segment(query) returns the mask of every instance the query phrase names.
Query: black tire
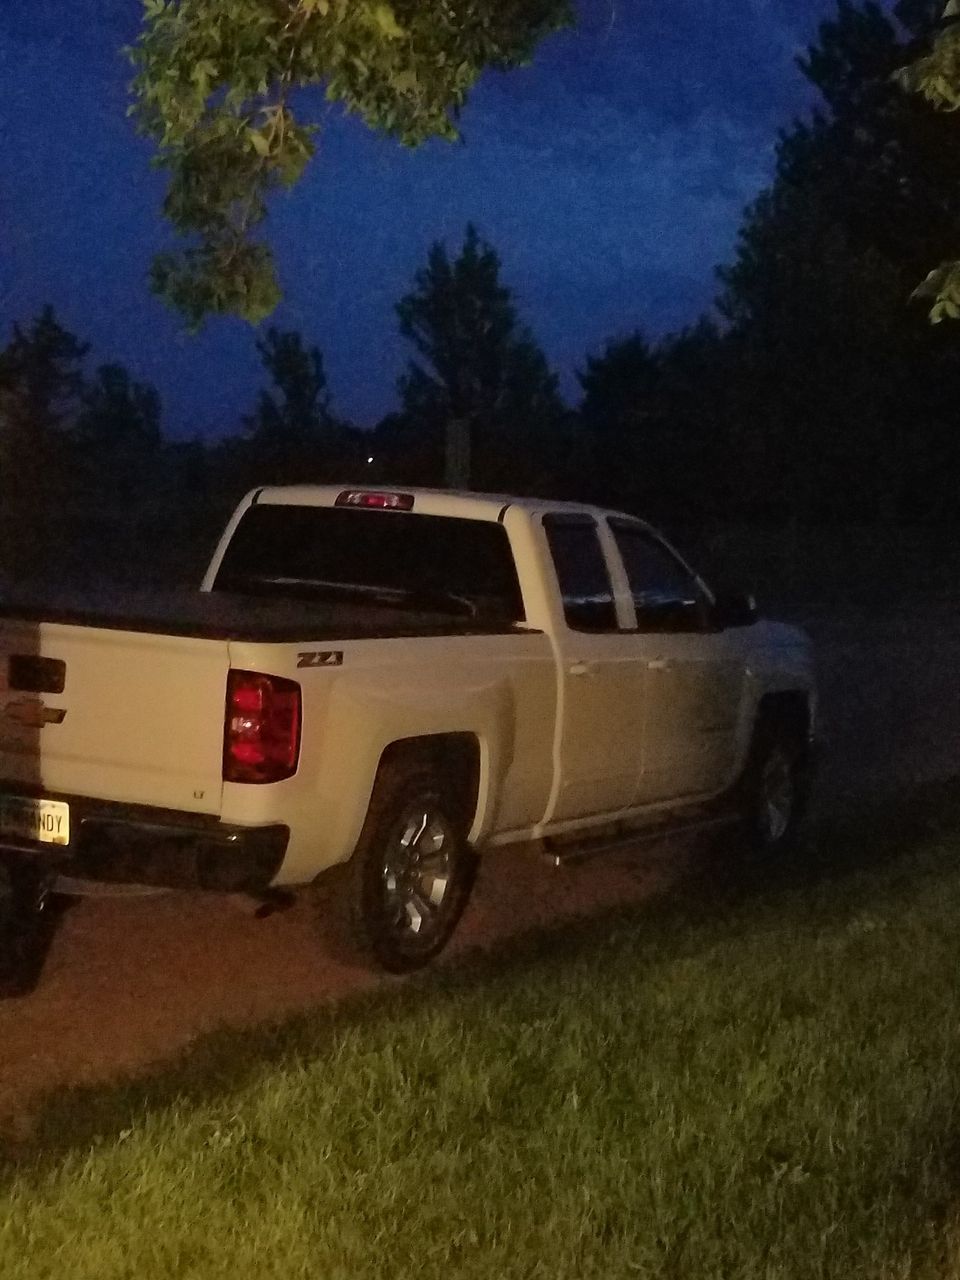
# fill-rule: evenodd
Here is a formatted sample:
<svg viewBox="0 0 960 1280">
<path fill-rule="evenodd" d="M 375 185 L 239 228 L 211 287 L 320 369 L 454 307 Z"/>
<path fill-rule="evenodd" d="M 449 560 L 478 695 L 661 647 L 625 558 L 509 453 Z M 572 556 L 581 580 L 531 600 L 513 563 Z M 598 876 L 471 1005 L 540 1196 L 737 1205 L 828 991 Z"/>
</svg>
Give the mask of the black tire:
<svg viewBox="0 0 960 1280">
<path fill-rule="evenodd" d="M 442 951 L 455 929 L 470 896 L 476 872 L 476 856 L 465 836 L 466 823 L 456 796 L 427 763 L 401 758 L 381 766 L 368 813 L 352 860 L 321 878 L 324 916 L 339 918 L 337 949 L 353 961 L 399 975 L 423 967 Z"/>
<path fill-rule="evenodd" d="M 27 861 L 15 859 L 0 859 L 0 999 L 23 997 L 35 988 L 44 964 L 51 933 L 51 915 L 44 877 Z"/>
<path fill-rule="evenodd" d="M 757 725 L 748 760 L 736 794 L 740 839 L 749 852 L 764 858 L 772 858 L 796 850 L 809 800 L 810 775 L 807 743 L 794 726 L 773 716 L 762 716 Z"/>
</svg>

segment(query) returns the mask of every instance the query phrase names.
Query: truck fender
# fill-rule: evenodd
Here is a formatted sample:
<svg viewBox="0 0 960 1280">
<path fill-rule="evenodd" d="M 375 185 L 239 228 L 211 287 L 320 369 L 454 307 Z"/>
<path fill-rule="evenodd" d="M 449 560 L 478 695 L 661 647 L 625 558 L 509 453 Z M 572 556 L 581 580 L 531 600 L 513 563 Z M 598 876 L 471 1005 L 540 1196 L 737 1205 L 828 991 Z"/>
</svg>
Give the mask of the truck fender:
<svg viewBox="0 0 960 1280">
<path fill-rule="evenodd" d="M 355 848 L 366 817 L 380 764 L 389 751 L 400 749 L 431 749 L 430 743 L 452 735 L 473 737 L 477 745 L 479 767 L 475 805 L 467 837 L 473 844 L 481 844 L 494 823 L 503 780 L 514 756 L 514 698 L 508 682 L 502 679 L 465 683 L 453 697 L 449 688 L 439 690 L 397 682 L 388 687 L 373 679 L 345 683 L 332 694 L 325 718 L 320 773 L 314 794 L 319 797 L 319 828 L 324 832 L 321 868 L 348 860 Z M 364 725 L 364 733 L 356 732 L 357 725 Z"/>
</svg>

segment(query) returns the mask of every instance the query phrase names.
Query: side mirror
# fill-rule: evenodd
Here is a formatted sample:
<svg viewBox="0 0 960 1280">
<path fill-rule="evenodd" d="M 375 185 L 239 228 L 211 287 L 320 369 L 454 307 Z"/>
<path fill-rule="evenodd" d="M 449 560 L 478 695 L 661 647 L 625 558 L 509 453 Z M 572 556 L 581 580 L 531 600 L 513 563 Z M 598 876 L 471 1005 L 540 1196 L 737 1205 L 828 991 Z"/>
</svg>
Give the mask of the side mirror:
<svg viewBox="0 0 960 1280">
<path fill-rule="evenodd" d="M 717 595 L 713 610 L 713 619 L 716 626 L 721 629 L 750 626 L 758 620 L 759 614 L 757 603 L 753 595 L 739 592 L 724 592 Z"/>
</svg>

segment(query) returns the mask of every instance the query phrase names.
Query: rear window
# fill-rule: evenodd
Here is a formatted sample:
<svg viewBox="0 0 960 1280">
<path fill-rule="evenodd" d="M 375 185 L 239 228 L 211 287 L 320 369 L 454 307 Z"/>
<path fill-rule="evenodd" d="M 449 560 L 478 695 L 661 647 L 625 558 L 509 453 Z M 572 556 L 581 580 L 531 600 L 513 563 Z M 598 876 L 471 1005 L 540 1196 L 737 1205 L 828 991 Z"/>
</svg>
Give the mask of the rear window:
<svg viewBox="0 0 960 1280">
<path fill-rule="evenodd" d="M 524 621 L 524 611 L 513 557 L 505 529 L 496 523 L 405 512 L 264 504 L 250 508 L 243 516 L 229 544 L 213 589 L 246 594 L 364 601 L 503 624 Z"/>
</svg>

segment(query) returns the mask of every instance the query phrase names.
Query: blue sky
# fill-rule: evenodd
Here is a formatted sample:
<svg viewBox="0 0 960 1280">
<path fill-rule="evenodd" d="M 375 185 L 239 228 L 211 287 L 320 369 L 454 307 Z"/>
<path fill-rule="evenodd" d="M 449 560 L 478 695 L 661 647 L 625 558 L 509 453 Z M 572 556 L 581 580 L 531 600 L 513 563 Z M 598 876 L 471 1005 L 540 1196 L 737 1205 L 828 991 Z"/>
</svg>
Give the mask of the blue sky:
<svg viewBox="0 0 960 1280">
<path fill-rule="evenodd" d="M 729 258 L 743 207 L 769 179 L 777 130 L 809 106 L 809 92 L 793 61 L 836 7 L 833 0 L 581 0 L 579 25 L 543 44 L 531 68 L 484 78 L 463 117 L 463 144 L 432 143 L 415 152 L 371 136 L 357 122 L 333 118 L 320 139 L 320 153 L 302 186 L 275 206 L 269 228 L 287 298 L 271 322 L 300 330 L 323 350 L 336 406 L 367 426 L 395 404 L 394 384 L 407 356 L 392 310 L 437 237 L 456 248 L 470 219 L 497 248 L 520 309 L 558 371 L 565 395 L 576 398 L 575 368 L 611 336 L 640 327 L 654 336 L 692 321 L 712 301 L 714 265 Z M 148 291 L 145 271 L 166 234 L 157 214 L 164 184 L 125 115 L 130 69 L 118 50 L 137 35 L 140 0 L 0 0 L 0 325 L 27 320 L 48 300 L 77 335 L 94 344 L 90 362 L 120 360 L 160 390 L 171 435 L 215 434 L 235 428 L 263 380 L 249 326 L 220 319 L 192 338 Z"/>
</svg>

